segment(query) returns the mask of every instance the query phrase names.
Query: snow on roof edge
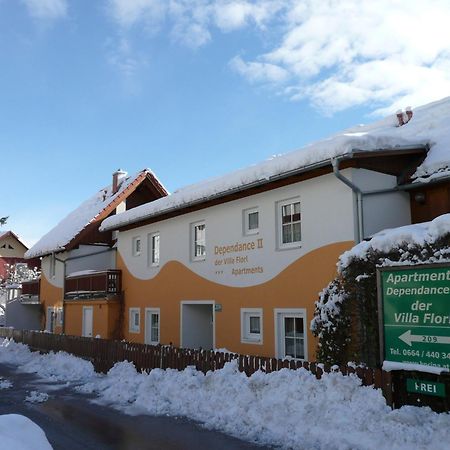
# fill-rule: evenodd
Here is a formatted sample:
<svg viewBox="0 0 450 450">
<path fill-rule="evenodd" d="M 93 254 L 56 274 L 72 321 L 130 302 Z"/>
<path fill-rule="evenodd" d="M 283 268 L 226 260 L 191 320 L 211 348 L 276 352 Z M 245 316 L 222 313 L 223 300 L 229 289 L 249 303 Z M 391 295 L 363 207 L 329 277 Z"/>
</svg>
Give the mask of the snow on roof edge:
<svg viewBox="0 0 450 450">
<path fill-rule="evenodd" d="M 289 153 L 273 157 L 265 161 L 211 180 L 202 181 L 178 190 L 166 197 L 132 209 L 118 216 L 107 218 L 102 224 L 99 230 L 109 230 L 132 224 L 190 204 L 220 195 L 232 189 L 245 186 L 281 173 L 300 168 L 325 160 L 346 155 L 357 149 L 363 151 L 394 150 L 404 146 L 426 146 L 430 149 L 424 161 L 417 168 L 413 178 L 419 183 L 438 178 L 450 174 L 450 97 L 415 108 L 412 119 L 403 126 L 398 126 L 396 113 L 368 125 L 358 125 Z"/>
<path fill-rule="evenodd" d="M 25 253 L 25 258 L 29 259 L 37 257 L 41 257 L 53 253 L 58 253 L 65 250 L 67 245 L 87 227 L 91 223 L 101 215 L 103 211 L 107 208 L 123 194 L 140 176 L 149 174 L 165 189 L 156 176 L 150 169 L 144 169 L 131 176 L 127 176 L 121 184 L 118 193 L 112 194 L 112 185 L 108 185 L 96 192 L 96 194 L 83 202 L 66 216 Z"/>
</svg>

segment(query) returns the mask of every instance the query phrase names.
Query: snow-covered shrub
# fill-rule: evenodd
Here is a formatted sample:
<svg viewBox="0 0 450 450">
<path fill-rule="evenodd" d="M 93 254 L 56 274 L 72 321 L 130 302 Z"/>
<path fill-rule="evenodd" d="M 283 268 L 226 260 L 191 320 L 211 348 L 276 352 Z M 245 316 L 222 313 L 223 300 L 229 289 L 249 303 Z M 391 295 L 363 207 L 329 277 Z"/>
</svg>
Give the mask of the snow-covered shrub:
<svg viewBox="0 0 450 450">
<path fill-rule="evenodd" d="M 450 214 L 445 214 L 428 223 L 418 224 L 380 232 L 367 241 L 363 241 L 341 256 L 338 263 L 338 275 L 320 295 L 311 324 L 312 333 L 319 338 L 317 357 L 318 361 L 338 364 L 353 361 L 364 363 L 373 367 L 380 364 L 376 267 L 381 266 L 426 264 L 450 261 Z"/>
</svg>

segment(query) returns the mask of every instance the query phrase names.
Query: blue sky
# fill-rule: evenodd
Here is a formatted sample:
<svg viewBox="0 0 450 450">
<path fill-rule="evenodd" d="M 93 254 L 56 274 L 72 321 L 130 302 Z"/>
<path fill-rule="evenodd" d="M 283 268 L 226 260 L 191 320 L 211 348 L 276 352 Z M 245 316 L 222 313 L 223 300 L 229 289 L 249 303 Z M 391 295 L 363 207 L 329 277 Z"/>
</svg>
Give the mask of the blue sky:
<svg viewBox="0 0 450 450">
<path fill-rule="evenodd" d="M 228 172 L 297 148 L 352 125 L 370 120 L 409 105 L 416 106 L 450 94 L 450 30 L 450 7 L 445 0 L 410 1 L 406 12 L 402 1 L 361 2 L 350 0 L 320 2 L 289 0 L 99 0 L 94 2 L 69 0 L 0 0 L 0 141 L 4 200 L 0 214 L 11 216 L 7 225 L 31 245 L 70 211 L 110 181 L 112 172 L 120 167 L 131 173 L 149 166 L 170 190 Z M 423 28 L 424 21 L 435 26 Z"/>
</svg>

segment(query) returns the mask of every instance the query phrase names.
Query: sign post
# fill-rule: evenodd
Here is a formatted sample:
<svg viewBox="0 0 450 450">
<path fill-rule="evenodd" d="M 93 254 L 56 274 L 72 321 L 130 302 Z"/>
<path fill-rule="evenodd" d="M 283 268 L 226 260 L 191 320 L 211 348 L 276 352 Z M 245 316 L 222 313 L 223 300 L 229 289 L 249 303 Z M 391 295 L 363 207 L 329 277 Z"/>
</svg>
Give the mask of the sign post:
<svg viewBox="0 0 450 450">
<path fill-rule="evenodd" d="M 381 324 L 380 331 L 381 341 L 382 361 L 411 364 L 419 366 L 428 366 L 428 370 L 424 367 L 423 371 L 439 372 L 439 367 L 444 372 L 450 370 L 450 265 L 428 265 L 427 266 L 393 267 L 379 269 L 379 307 Z M 438 369 L 431 371 L 431 366 Z"/>
</svg>

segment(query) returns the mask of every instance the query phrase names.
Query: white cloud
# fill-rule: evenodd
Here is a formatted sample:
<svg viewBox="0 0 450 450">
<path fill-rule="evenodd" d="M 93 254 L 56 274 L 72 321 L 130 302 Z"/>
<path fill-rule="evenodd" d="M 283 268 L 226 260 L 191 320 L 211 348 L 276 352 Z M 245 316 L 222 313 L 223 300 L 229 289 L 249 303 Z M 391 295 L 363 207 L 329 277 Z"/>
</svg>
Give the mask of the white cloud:
<svg viewBox="0 0 450 450">
<path fill-rule="evenodd" d="M 379 0 L 375 2 L 363 2 L 356 0 L 324 0 L 320 1 L 292 1 L 286 12 L 286 29 L 278 44 L 270 51 L 257 57 L 257 63 L 269 63 L 286 70 L 294 81 L 283 92 L 293 100 L 308 100 L 320 109 L 330 113 L 363 104 L 377 105 L 377 113 L 383 113 L 408 104 L 416 105 L 438 99 L 450 93 L 450 73 L 448 69 L 450 62 L 450 29 L 447 25 L 450 20 L 450 3 L 440 0 L 418 1 L 410 0 L 406 8 L 404 1 L 392 0 Z M 253 82 L 254 76 L 241 70 L 241 74 Z M 243 64 L 252 64 L 252 60 Z"/>
<path fill-rule="evenodd" d="M 228 62 L 230 67 L 251 83 L 268 83 L 290 99 L 307 101 L 329 114 L 357 105 L 370 104 L 380 113 L 408 104 L 416 105 L 437 99 L 450 94 L 450 3 L 446 0 L 379 0 L 375 2 L 355 0 L 224 0 L 108 0 L 111 15 L 122 30 L 139 26 L 153 30 L 165 27 L 174 40 L 190 47 L 200 47 L 212 42 L 215 31 L 228 33 L 245 28 L 265 33 L 264 42 L 267 50 L 245 60 L 239 55 Z M 247 54 L 253 49 L 246 49 L 244 41 L 242 50 Z"/>
<path fill-rule="evenodd" d="M 289 76 L 289 72 L 281 67 L 269 63 L 253 62 L 244 62 L 240 56 L 235 56 L 230 62 L 231 68 L 252 82 L 263 82 L 276 83 L 285 81 Z"/>
<path fill-rule="evenodd" d="M 68 5 L 66 0 L 21 0 L 26 6 L 30 15 L 35 18 L 40 19 L 57 19 L 65 17 L 67 14 Z"/>
</svg>

